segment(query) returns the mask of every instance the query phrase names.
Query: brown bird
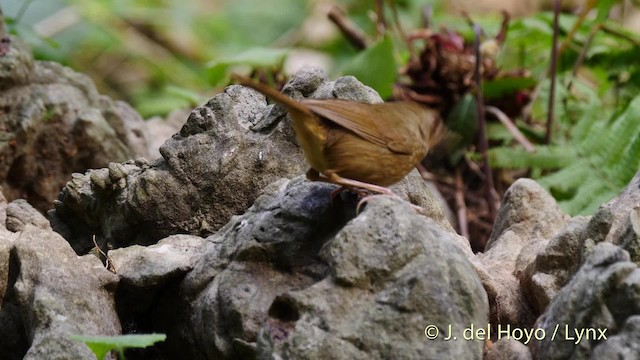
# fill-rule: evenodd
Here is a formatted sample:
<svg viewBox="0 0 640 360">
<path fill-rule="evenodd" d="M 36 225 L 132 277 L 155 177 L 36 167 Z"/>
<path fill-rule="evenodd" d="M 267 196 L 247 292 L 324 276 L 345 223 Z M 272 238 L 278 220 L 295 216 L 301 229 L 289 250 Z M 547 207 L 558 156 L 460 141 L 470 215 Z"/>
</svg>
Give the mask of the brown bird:
<svg viewBox="0 0 640 360">
<path fill-rule="evenodd" d="M 295 100 L 266 85 L 257 82 L 245 77 L 235 75 L 238 83 L 252 88 L 282 104 L 288 109 L 297 140 L 311 166 L 306 176 L 311 180 L 330 182 L 352 190 L 363 189 L 382 194 L 394 194 L 386 187 L 399 181 L 423 159 L 431 147 L 441 140 L 445 133 L 444 127 L 436 112 L 413 102 L 392 102 L 377 104 L 369 104 L 333 99 L 307 99 Z"/>
</svg>

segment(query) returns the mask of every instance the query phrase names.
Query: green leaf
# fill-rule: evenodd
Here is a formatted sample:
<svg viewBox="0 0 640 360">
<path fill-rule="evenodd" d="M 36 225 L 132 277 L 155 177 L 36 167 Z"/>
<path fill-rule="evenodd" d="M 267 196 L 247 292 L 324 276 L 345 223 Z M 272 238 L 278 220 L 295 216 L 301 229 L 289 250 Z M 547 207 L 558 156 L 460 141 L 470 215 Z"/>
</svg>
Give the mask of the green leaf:
<svg viewBox="0 0 640 360">
<path fill-rule="evenodd" d="M 255 47 L 232 56 L 223 58 L 219 60 L 211 62 L 207 65 L 207 75 L 209 83 L 214 86 L 220 84 L 226 77 L 228 68 L 233 65 L 247 65 L 254 68 L 260 67 L 267 68 L 281 68 L 290 49 L 269 48 L 261 47 Z"/>
<path fill-rule="evenodd" d="M 454 164 L 459 162 L 468 146 L 473 142 L 476 136 L 477 126 L 477 113 L 476 100 L 474 96 L 470 94 L 466 94 L 461 100 L 457 102 L 449 113 L 446 120 L 446 126 L 449 131 L 443 142 L 446 144 L 447 153 L 449 154 L 449 163 Z"/>
<path fill-rule="evenodd" d="M 613 6 L 617 1 L 615 0 L 598 0 L 597 5 L 597 16 L 596 21 L 599 22 L 604 22 L 609 16 L 610 11 Z"/>
<path fill-rule="evenodd" d="M 353 75 L 364 84 L 369 86 L 376 90 L 383 99 L 390 97 L 392 94 L 393 86 L 397 77 L 395 60 L 393 54 L 393 43 L 390 37 L 384 37 L 381 41 L 369 47 L 355 56 L 353 60 L 347 64 L 342 73 L 346 75 Z"/>
<path fill-rule="evenodd" d="M 483 94 L 486 99 L 500 98 L 513 93 L 519 90 L 529 89 L 535 87 L 536 83 L 536 80 L 530 77 L 506 77 L 502 78 L 498 78 L 490 81 L 483 82 Z"/>
<path fill-rule="evenodd" d="M 487 138 L 490 140 L 505 142 L 509 142 L 513 139 L 513 135 L 509 131 L 502 123 L 496 122 L 489 122 L 486 124 L 487 128 Z"/>
<path fill-rule="evenodd" d="M 107 353 L 112 350 L 116 350 L 122 353 L 127 348 L 144 348 L 152 345 L 157 342 L 166 340 L 166 334 L 145 334 L 143 335 L 130 335 L 108 336 L 92 336 L 70 335 L 71 339 L 83 342 L 94 352 L 98 360 L 102 360 Z"/>
<path fill-rule="evenodd" d="M 192 106 L 206 101 L 200 94 L 192 90 L 183 87 L 168 85 L 165 90 L 167 94 L 175 96 L 189 102 Z"/>
<path fill-rule="evenodd" d="M 477 109 L 475 96 L 467 93 L 461 100 L 457 102 L 449 113 L 446 120 L 446 125 L 449 130 L 462 136 L 460 146 L 465 147 L 473 142 L 475 138 L 477 129 Z"/>
<path fill-rule="evenodd" d="M 184 109 L 193 105 L 192 101 L 186 98 L 172 94 L 167 88 L 164 91 L 156 93 L 145 93 L 141 96 L 135 98 L 135 107 L 143 118 L 147 118 L 158 115 L 163 116 L 177 109 Z"/>
</svg>

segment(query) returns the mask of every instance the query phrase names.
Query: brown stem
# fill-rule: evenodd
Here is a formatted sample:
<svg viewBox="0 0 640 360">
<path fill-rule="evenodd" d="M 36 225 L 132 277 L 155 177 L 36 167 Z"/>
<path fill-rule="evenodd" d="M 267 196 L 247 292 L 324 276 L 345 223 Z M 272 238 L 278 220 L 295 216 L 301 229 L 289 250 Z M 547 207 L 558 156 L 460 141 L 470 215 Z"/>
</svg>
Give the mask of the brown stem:
<svg viewBox="0 0 640 360">
<path fill-rule="evenodd" d="M 601 28 L 601 24 L 597 24 L 591 31 L 575 63 L 572 72 L 572 77 L 567 87 L 570 90 L 572 87 L 574 78 L 575 78 L 578 72 L 580 67 L 583 63 L 586 57 L 586 54 L 596 34 Z"/>
<path fill-rule="evenodd" d="M 465 160 L 465 164 L 469 167 L 469 169 L 473 172 L 483 181 L 485 180 L 485 175 L 481 168 L 477 163 L 472 160 L 467 156 L 464 157 Z"/>
<path fill-rule="evenodd" d="M 579 28 L 593 8 L 597 5 L 597 0 L 588 0 L 582 10 L 578 16 L 576 21 L 574 25 L 567 35 L 565 39 L 561 45 L 558 50 L 558 54 L 562 54 L 569 44 L 573 39 Z M 556 25 L 555 15 L 559 13 L 559 9 L 556 10 L 556 1 L 554 1 L 554 29 Z"/>
<path fill-rule="evenodd" d="M 377 35 L 379 36 L 383 35 L 386 31 L 387 27 L 386 19 L 384 13 L 384 0 L 376 0 L 375 3 L 375 7 L 376 17 L 377 15 L 376 23 Z"/>
<path fill-rule="evenodd" d="M 498 44 L 502 45 L 506 39 L 507 34 L 510 20 L 510 14 L 505 10 L 502 11 L 503 17 L 503 19 L 499 33 L 497 34 L 495 38 L 498 43 Z"/>
<path fill-rule="evenodd" d="M 485 177 L 484 181 L 485 187 L 485 195 L 489 210 L 489 215 L 492 222 L 497 212 L 497 198 L 495 192 L 492 171 L 489 163 L 488 154 L 488 140 L 486 134 L 486 122 L 484 106 L 484 100 L 482 92 L 482 81 L 481 66 L 482 62 L 480 50 L 480 38 L 482 31 L 479 25 L 475 24 L 474 29 L 475 36 L 474 40 L 475 60 L 475 66 L 474 77 L 476 85 L 476 100 L 477 110 L 478 132 L 478 147 L 483 160 L 483 169 Z"/>
<path fill-rule="evenodd" d="M 415 58 L 415 53 L 413 49 L 412 43 L 401 24 L 399 16 L 394 0 L 388 0 L 392 13 L 393 18 L 396 28 L 403 40 L 405 42 L 411 58 Z"/>
<path fill-rule="evenodd" d="M 553 36 L 551 54 L 551 61 L 549 73 L 550 73 L 550 86 L 547 116 L 545 140 L 545 144 L 550 144 L 554 117 L 554 105 L 556 83 L 558 52 L 558 46 L 557 48 L 558 40 L 559 26 L 558 26 L 560 7 L 560 0 L 554 0 L 554 13 Z"/>
<path fill-rule="evenodd" d="M 491 106 L 487 106 L 485 109 L 486 112 L 490 113 L 496 117 L 507 129 L 514 137 L 528 152 L 532 153 L 536 151 L 535 146 L 524 136 L 507 115 L 498 108 Z"/>
<path fill-rule="evenodd" d="M 22 5 L 18 11 L 15 17 L 15 19 L 16 23 L 20 23 L 22 19 L 22 18 L 26 12 L 26 11 L 33 1 L 34 0 L 26 0 Z"/>
<path fill-rule="evenodd" d="M 467 214 L 466 216 L 467 211 L 464 194 L 464 187 L 463 180 L 461 172 L 461 168 L 460 166 L 456 168 L 455 179 L 455 198 L 457 210 L 457 215 L 460 233 L 464 237 L 469 239 L 468 223 Z"/>
<path fill-rule="evenodd" d="M 4 17 L 1 6 L 0 8 L 0 39 L 4 39 L 7 35 L 7 34 Z"/>
<path fill-rule="evenodd" d="M 610 27 L 608 25 L 604 24 L 599 24 L 600 28 L 604 31 L 612 35 L 614 35 L 626 40 L 638 47 L 640 47 L 640 42 L 639 40 Z"/>
<path fill-rule="evenodd" d="M 423 28 L 427 29 L 428 27 L 429 29 L 432 19 L 433 13 L 433 9 L 431 5 L 426 5 L 422 7 L 422 18 Z"/>
<path fill-rule="evenodd" d="M 367 49 L 367 44 L 368 42 L 367 37 L 364 32 L 360 29 L 351 21 L 350 21 L 338 6 L 333 6 L 329 12 L 328 17 L 339 29 L 347 39 L 353 46 L 359 50 Z"/>
</svg>

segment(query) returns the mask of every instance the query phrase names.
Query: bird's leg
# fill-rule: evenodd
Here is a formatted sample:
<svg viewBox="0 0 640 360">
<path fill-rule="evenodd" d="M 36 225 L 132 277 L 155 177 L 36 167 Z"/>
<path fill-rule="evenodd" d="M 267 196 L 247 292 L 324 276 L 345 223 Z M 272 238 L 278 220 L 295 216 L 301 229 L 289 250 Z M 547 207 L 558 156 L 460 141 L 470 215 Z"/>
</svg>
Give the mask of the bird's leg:
<svg viewBox="0 0 640 360">
<path fill-rule="evenodd" d="M 328 172 L 324 174 L 328 182 L 343 186 L 350 189 L 357 188 L 368 190 L 376 193 L 388 195 L 396 195 L 388 188 L 368 183 L 350 179 L 344 178 L 340 176 L 334 172 Z"/>
<path fill-rule="evenodd" d="M 428 171 L 422 164 L 423 163 L 418 162 L 416 165 L 416 168 L 423 179 L 423 180 L 428 181 L 435 182 L 435 180 L 434 176 L 430 173 Z"/>
<path fill-rule="evenodd" d="M 387 195 L 404 200 L 388 188 L 355 180 L 344 178 L 333 172 L 329 171 L 324 174 L 326 176 L 321 176 L 317 170 L 310 168 L 306 175 L 309 180 L 314 181 L 321 181 L 342 186 L 331 193 L 332 202 L 338 194 L 346 189 L 348 189 L 356 193 L 361 198 L 356 207 L 356 214 L 358 214 L 361 207 L 364 204 L 373 196 L 383 195 Z M 426 214 L 425 209 L 419 206 L 410 203 L 411 207 L 419 213 Z M 376 195 L 366 194 L 366 191 L 377 193 Z"/>
<path fill-rule="evenodd" d="M 311 168 L 307 171 L 306 175 L 307 179 L 311 180 L 312 181 L 318 181 L 335 184 L 335 183 L 331 181 L 325 177 L 320 175 L 320 173 L 316 170 L 312 168 Z M 330 197 L 331 195 L 331 199 L 332 205 L 335 201 L 335 198 L 340 195 L 343 191 L 347 190 L 348 188 L 344 186 L 340 186 L 340 187 L 332 191 Z"/>
<path fill-rule="evenodd" d="M 356 214 L 359 214 L 361 206 L 369 200 L 373 196 L 378 196 L 374 195 L 366 194 L 366 191 L 377 193 L 380 195 L 387 195 L 402 199 L 398 195 L 394 193 L 388 188 L 355 180 L 344 178 L 333 172 L 329 172 L 325 175 L 329 181 L 342 186 L 356 192 L 360 198 L 361 198 L 356 207 Z M 415 208 L 418 206 L 410 204 Z"/>
</svg>

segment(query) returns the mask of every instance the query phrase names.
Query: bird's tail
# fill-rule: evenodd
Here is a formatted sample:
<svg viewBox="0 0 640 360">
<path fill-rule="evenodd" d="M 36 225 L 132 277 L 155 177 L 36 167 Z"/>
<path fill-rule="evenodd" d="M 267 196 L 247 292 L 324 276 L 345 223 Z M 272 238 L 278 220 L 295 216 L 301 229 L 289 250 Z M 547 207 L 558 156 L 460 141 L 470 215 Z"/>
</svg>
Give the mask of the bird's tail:
<svg viewBox="0 0 640 360">
<path fill-rule="evenodd" d="M 244 76 L 235 74 L 233 74 L 232 79 L 238 84 L 252 88 L 257 91 L 283 105 L 290 110 L 296 110 L 305 113 L 309 113 L 309 109 L 298 101 L 291 98 L 285 95 L 271 87 Z"/>
</svg>

